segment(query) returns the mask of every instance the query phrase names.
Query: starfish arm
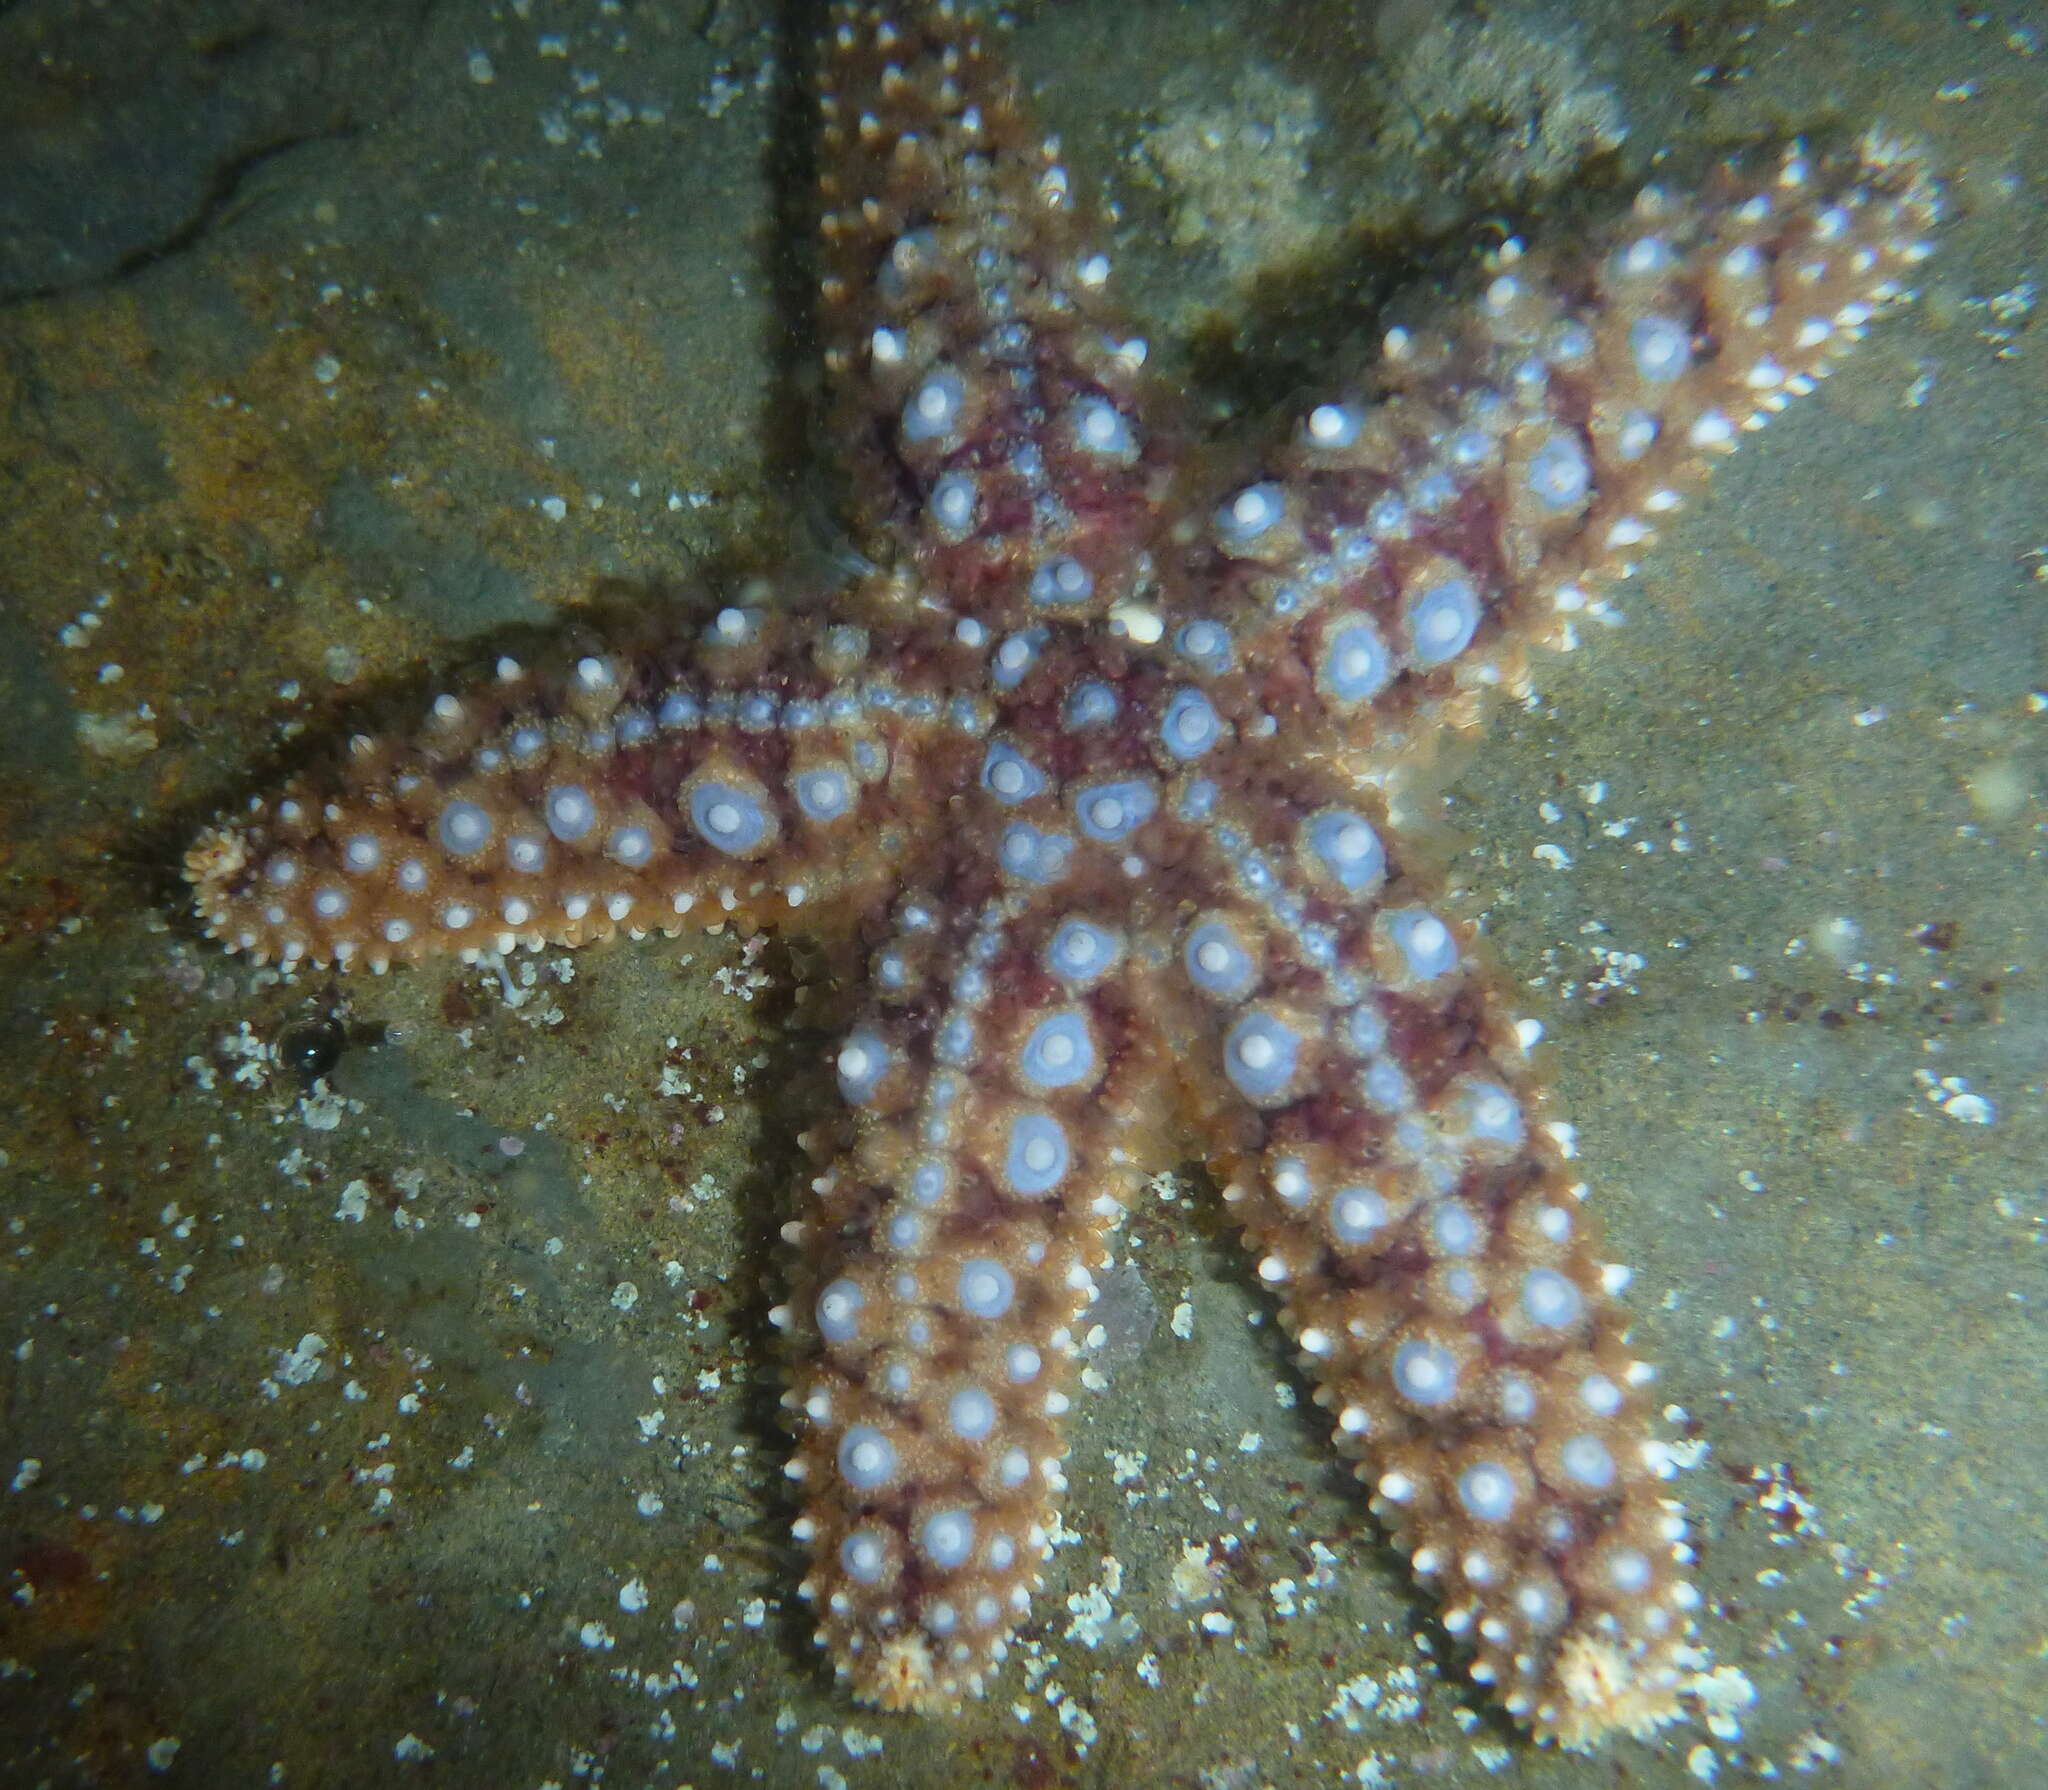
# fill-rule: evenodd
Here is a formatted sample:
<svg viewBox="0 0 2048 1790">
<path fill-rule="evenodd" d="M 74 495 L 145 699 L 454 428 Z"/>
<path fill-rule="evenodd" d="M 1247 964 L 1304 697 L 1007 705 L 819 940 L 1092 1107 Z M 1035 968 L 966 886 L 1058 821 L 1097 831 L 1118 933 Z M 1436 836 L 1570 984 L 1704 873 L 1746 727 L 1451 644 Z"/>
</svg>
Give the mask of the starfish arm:
<svg viewBox="0 0 2048 1790">
<path fill-rule="evenodd" d="M 383 969 L 432 954 L 565 945 L 734 916 L 794 927 L 839 923 L 867 891 L 885 886 L 921 823 L 922 755 L 983 724 L 947 701 L 931 673 L 953 649 L 944 633 L 895 626 L 878 656 L 870 629 L 798 615 L 726 607 L 693 639 L 681 629 L 646 639 L 573 643 L 562 664 L 530 668 L 506 658 L 477 686 L 437 696 L 413 735 L 355 736 L 341 766 L 296 778 L 201 835 L 184 863 L 208 932 L 256 960 Z"/>
<path fill-rule="evenodd" d="M 958 849 L 895 902 L 868 965 L 876 1000 L 845 1035 L 835 1060 L 843 1109 L 807 1141 L 821 1164 L 800 1219 L 784 1229 L 800 1260 L 789 1303 L 773 1313 L 791 1343 L 792 1474 L 805 1498 L 795 1532 L 813 1556 L 802 1590 L 819 1613 L 818 1639 L 860 1698 L 894 1709 L 945 1711 L 983 1688 L 1050 1557 L 1075 1319 L 1093 1298 L 1107 1230 L 1129 1190 L 1147 1093 L 1165 1078 L 1132 997 L 1132 968 L 1119 903 L 1082 848 L 1072 857 L 1009 870 L 969 848 Z M 960 839 L 995 837 L 1001 798 L 968 797 Z"/>
<path fill-rule="evenodd" d="M 1098 616 L 1137 591 L 1179 443 L 1169 408 L 1144 372 L 1145 344 L 1126 329 L 1108 299 L 1109 260 L 1087 236 L 1055 145 L 1037 138 L 1023 114 L 1013 78 L 995 61 L 978 7 L 938 3 L 894 20 L 870 5 L 838 5 L 822 49 L 823 274 L 819 318 L 843 436 L 855 446 L 857 495 L 868 530 L 930 589 L 990 627 Z"/>
<path fill-rule="evenodd" d="M 1616 1273 L 1602 1267 L 1592 1224 L 1499 980 L 1480 960 L 1469 929 L 1441 910 L 1438 879 L 1341 776 L 1244 755 L 1199 802 L 1199 840 L 1177 873 L 1215 893 L 1179 927 L 1166 994 L 1209 1010 L 1175 1058 L 1190 1120 L 1327 1414 L 1336 1439 L 1421 1581 L 1442 1600 L 1445 1628 L 1475 1648 L 1473 1675 L 1540 1736 L 1582 1745 L 1615 1726 L 1643 1733 L 1676 1714 L 1697 1593 L 1686 1577 L 1683 1514 L 1660 1490 L 1666 1457 L 1651 1435 L 1644 1366 L 1628 1351 Z"/>
<path fill-rule="evenodd" d="M 1229 630 L 1242 663 L 1276 667 L 1272 692 L 1302 734 L 1371 739 L 1389 751 L 1469 719 L 1485 691 L 1526 688 L 1529 648 L 1571 646 L 1580 617 L 1612 617 L 1601 588 L 1625 575 L 1713 464 L 1828 372 L 1879 310 L 1902 297 L 1938 211 L 1935 190 L 1920 153 L 1872 131 L 1847 156 L 1818 162 L 1795 144 L 1766 181 L 1746 181 L 1725 167 L 1698 198 L 1646 190 L 1623 225 L 1574 255 L 1526 252 L 1514 241 L 1493 254 L 1479 295 L 1438 330 L 1393 330 L 1369 379 L 1338 384 L 1199 510 L 1204 530 L 1165 583 L 1188 613 Z"/>
</svg>

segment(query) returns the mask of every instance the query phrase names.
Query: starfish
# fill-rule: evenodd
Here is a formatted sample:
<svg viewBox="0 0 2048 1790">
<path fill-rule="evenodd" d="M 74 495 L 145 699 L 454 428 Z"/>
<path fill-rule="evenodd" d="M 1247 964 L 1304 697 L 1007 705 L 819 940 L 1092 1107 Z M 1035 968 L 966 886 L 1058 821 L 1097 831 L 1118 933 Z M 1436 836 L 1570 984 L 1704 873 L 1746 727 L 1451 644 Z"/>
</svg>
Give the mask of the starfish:
<svg viewBox="0 0 2048 1790">
<path fill-rule="evenodd" d="M 947 0 L 921 7 L 837 6 L 823 45 L 819 326 L 872 567 L 833 599 L 727 605 L 701 628 L 631 631 L 439 696 L 411 734 L 354 738 L 341 766 L 294 780 L 205 832 L 186 860 L 207 930 L 254 961 L 354 968 L 679 930 L 700 916 L 845 941 L 865 980 L 834 1057 L 840 1105 L 804 1138 L 816 1166 L 792 1222 L 788 1411 L 819 1640 L 861 1699 L 939 1712 L 982 1690 L 1039 1585 L 1055 1509 L 1076 1322 L 1094 1297 L 1110 1230 L 1148 1169 L 1195 1155 L 1208 1165 L 1347 1460 L 1484 1684 L 1536 1736 L 1575 1746 L 1668 1721 L 1697 1659 L 1690 1554 L 1618 1294 L 1511 1001 L 1418 839 L 1418 768 L 1494 696 L 1526 690 L 1531 650 L 1567 646 L 1711 464 L 1827 371 L 1923 260 L 1936 198 L 1917 154 L 1875 132 L 1835 161 L 1792 147 L 1759 179 L 1726 168 L 1696 197 L 1646 190 L 1607 237 L 1553 258 L 1509 240 L 1432 331 L 1405 331 L 1225 467 L 1198 453 L 1109 298 L 1110 275 L 1054 147 L 1037 139 L 977 9 Z"/>
</svg>

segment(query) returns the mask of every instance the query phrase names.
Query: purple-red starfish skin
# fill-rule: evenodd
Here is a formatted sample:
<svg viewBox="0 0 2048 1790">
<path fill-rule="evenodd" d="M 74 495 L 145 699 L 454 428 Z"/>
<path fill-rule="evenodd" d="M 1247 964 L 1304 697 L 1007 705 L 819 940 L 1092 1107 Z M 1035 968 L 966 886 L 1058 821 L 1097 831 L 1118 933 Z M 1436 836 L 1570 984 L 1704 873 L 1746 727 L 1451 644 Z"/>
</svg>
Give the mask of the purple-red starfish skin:
<svg viewBox="0 0 2048 1790">
<path fill-rule="evenodd" d="M 727 608 L 697 636 L 582 645 L 559 676 L 504 662 L 490 686 L 442 697 L 410 739 L 360 739 L 330 780 L 297 782 L 205 835 L 187 862 L 209 930 L 255 959 L 357 966 L 682 928 L 691 913 L 856 937 L 870 984 L 835 1059 L 843 1107 L 808 1138 L 818 1166 L 788 1235 L 800 1262 L 787 1306 L 794 1455 L 820 1640 L 861 1698 L 929 1711 L 979 1691 L 1038 1586 L 1061 1476 L 1063 1389 L 1108 1232 L 1141 1172 L 1198 1153 L 1222 1187 L 1345 1455 L 1494 1694 L 1538 1735 L 1576 1744 L 1671 1717 L 1695 1654 L 1688 1554 L 1619 1304 L 1507 999 L 1403 829 L 1408 773 L 1443 730 L 1470 726 L 1489 691 L 1522 689 L 1529 648 L 1562 645 L 1717 456 L 1815 381 L 1922 259 L 1935 200 L 1917 156 L 1874 135 L 1834 164 L 1792 150 L 1758 183 L 1725 172 L 1698 198 L 1644 192 L 1628 220 L 1565 264 L 1507 245 L 1436 335 L 1398 333 L 1224 481 L 1202 481 L 1107 294 L 1108 262 L 1075 219 L 1067 172 L 1031 131 L 975 11 L 841 6 L 824 49 L 822 330 L 877 569 L 824 615 Z"/>
</svg>

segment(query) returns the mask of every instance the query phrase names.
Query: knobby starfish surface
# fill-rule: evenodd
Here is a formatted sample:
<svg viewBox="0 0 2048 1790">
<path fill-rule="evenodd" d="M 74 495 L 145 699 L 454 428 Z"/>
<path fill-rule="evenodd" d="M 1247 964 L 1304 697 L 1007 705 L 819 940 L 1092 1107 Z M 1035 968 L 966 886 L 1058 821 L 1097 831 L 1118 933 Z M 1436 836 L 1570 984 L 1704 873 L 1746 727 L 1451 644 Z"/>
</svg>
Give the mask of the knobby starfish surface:
<svg viewBox="0 0 2048 1790">
<path fill-rule="evenodd" d="M 1434 332 L 1391 332 L 1377 363 L 1339 380 L 1225 475 L 1200 460 L 1108 298 L 1109 261 L 1089 238 L 1055 148 L 1035 137 L 975 8 L 838 6 L 822 50 L 822 334 L 874 569 L 830 605 L 726 607 L 699 633 L 581 643 L 557 671 L 500 661 L 494 681 L 440 696 L 411 737 L 354 738 L 343 766 L 253 801 L 198 840 L 186 865 L 209 932 L 255 961 L 354 967 L 679 930 L 697 915 L 852 939 L 869 981 L 835 1057 L 841 1107 L 805 1139 L 817 1165 L 792 1223 L 788 1406 L 820 1641 L 864 1700 L 938 1711 L 981 1689 L 1039 1585 L 1061 1473 L 1064 1390 L 1111 1226 L 1145 1170 L 1196 1154 L 1221 1188 L 1346 1458 L 1492 1693 L 1538 1736 L 1575 1744 L 1668 1720 L 1696 1655 L 1686 1536 L 1616 1295 L 1509 1000 L 1413 839 L 1416 766 L 1494 693 L 1523 691 L 1531 648 L 1563 645 L 1716 458 L 1816 381 L 1925 257 L 1935 194 L 1917 154 L 1874 133 L 1835 162 L 1792 148 L 1758 181 L 1725 170 L 1690 199 L 1648 189 L 1609 236 L 1555 260 L 1507 242 Z"/>
</svg>

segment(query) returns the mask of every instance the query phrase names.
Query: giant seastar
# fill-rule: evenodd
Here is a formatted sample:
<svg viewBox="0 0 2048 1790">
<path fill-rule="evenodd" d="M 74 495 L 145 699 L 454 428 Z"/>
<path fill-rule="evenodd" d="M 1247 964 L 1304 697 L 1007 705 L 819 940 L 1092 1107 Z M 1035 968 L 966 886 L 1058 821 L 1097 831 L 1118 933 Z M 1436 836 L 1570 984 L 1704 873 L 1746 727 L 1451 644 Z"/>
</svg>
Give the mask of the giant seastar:
<svg viewBox="0 0 2048 1790">
<path fill-rule="evenodd" d="M 1537 1735 L 1576 1744 L 1671 1717 L 1694 1650 L 1689 1553 L 1617 1299 L 1509 1000 L 1411 834 L 1414 765 L 1495 692 L 1522 689 L 1531 648 L 1564 645 L 1717 456 L 1814 383 L 1924 257 L 1935 198 L 1918 156 L 1876 134 L 1830 162 L 1793 147 L 1755 181 L 1725 169 L 1699 197 L 1643 191 L 1626 221 L 1569 257 L 1498 248 L 1474 297 L 1329 389 L 1225 473 L 1195 453 L 1109 300 L 1109 261 L 1088 235 L 1055 150 L 1034 136 L 976 10 L 947 1 L 919 8 L 837 7 L 823 50 L 821 331 L 874 569 L 828 605 L 725 607 L 699 632 L 580 643 L 558 671 L 502 661 L 488 684 L 439 696 L 411 737 L 355 738 L 340 770 L 294 782 L 203 835 L 187 861 L 209 931 L 257 961 L 364 966 L 679 929 L 701 914 L 853 940 L 868 986 L 835 1054 L 841 1109 L 807 1138 L 817 1165 L 793 1222 L 789 1411 L 820 1640 L 861 1698 L 936 1711 L 981 1688 L 1029 1606 L 1049 1544 L 1075 1320 L 1093 1299 L 1107 1232 L 1143 1170 L 1192 1153 L 1208 1163 L 1354 1470 L 1484 1683 Z"/>
</svg>

